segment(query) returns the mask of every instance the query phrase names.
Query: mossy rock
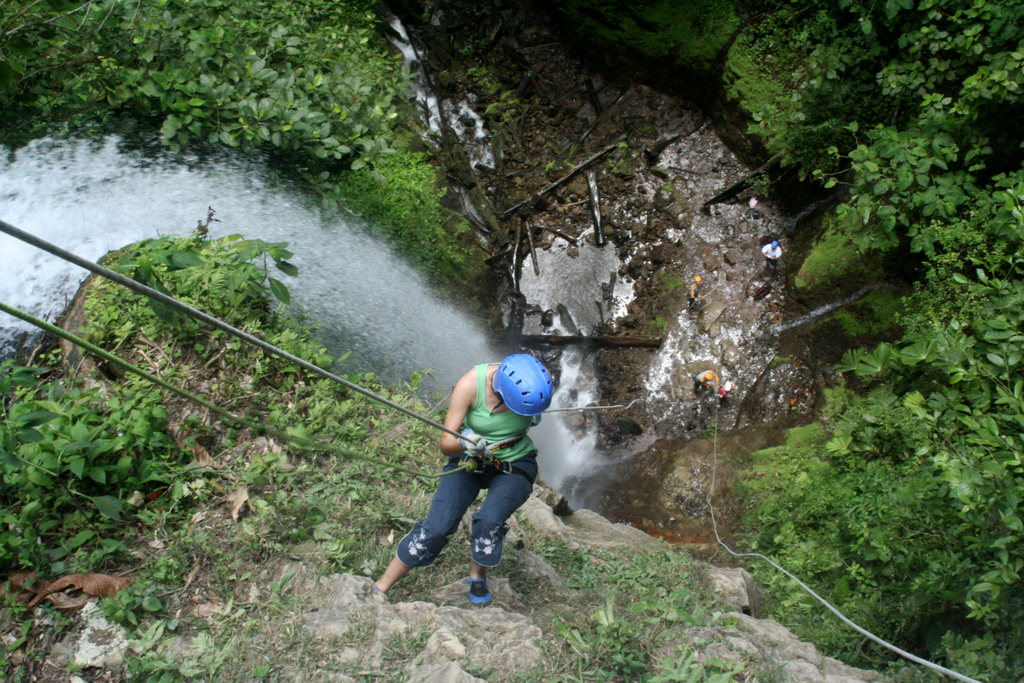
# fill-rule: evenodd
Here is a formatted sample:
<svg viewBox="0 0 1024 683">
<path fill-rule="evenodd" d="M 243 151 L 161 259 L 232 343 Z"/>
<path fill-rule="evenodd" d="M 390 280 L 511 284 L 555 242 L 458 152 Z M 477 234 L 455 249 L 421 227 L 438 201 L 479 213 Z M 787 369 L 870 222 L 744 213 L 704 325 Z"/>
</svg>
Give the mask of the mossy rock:
<svg viewBox="0 0 1024 683">
<path fill-rule="evenodd" d="M 836 215 L 829 215 L 822 219 L 821 231 L 810 247 L 799 268 L 794 275 L 793 282 L 799 294 L 805 295 L 851 279 L 856 279 L 865 283 L 881 278 L 883 269 L 877 258 L 873 258 L 860 253 L 853 240 L 853 236 Z"/>
<path fill-rule="evenodd" d="M 895 293 L 875 290 L 861 300 L 836 312 L 832 317 L 842 325 L 844 331 L 852 337 L 881 334 L 897 326 L 901 317 L 906 311 L 906 298 Z"/>
</svg>

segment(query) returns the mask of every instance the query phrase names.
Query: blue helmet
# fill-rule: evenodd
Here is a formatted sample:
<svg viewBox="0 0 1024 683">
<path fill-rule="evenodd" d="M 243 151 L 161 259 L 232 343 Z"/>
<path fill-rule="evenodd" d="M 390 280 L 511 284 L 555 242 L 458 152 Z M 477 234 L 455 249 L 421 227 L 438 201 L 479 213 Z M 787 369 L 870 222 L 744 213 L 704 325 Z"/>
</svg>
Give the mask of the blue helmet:
<svg viewBox="0 0 1024 683">
<path fill-rule="evenodd" d="M 553 383 L 549 371 L 539 360 L 527 354 L 514 354 L 505 358 L 499 366 L 494 376 L 493 389 L 512 412 L 526 416 L 538 415 L 550 407 L 553 391 Z"/>
<path fill-rule="evenodd" d="M 774 248 L 778 248 L 779 244 L 779 242 L 777 241 L 772 241 L 771 246 Z"/>
</svg>

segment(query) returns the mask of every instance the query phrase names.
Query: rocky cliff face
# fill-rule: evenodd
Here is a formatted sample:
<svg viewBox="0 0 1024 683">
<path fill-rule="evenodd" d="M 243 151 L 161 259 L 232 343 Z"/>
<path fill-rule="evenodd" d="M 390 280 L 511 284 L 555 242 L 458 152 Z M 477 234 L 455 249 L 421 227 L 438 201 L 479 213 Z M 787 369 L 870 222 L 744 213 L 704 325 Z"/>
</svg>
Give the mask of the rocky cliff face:
<svg viewBox="0 0 1024 683">
<path fill-rule="evenodd" d="M 407 681 L 442 683 L 513 680 L 519 674 L 539 666 L 545 654 L 543 641 L 552 635 L 541 629 L 553 611 L 552 605 L 514 591 L 505 578 L 490 582 L 495 604 L 482 609 L 469 605 L 463 581 L 438 588 L 430 602 L 392 602 L 374 590 L 370 579 L 349 574 L 338 574 L 322 578 L 303 576 L 302 590 L 308 590 L 317 608 L 304 614 L 305 626 L 318 638 L 344 637 L 356 628 L 367 634 L 362 647 L 345 647 L 336 653 L 331 663 L 305 680 L 344 682 L 357 680 L 342 672 L 357 669 L 369 676 L 382 667 L 381 658 L 389 641 L 405 638 L 419 642 L 404 669 Z M 820 654 L 813 645 L 800 641 L 776 621 L 759 619 L 760 593 L 747 571 L 703 565 L 697 569 L 698 580 L 707 583 L 727 611 L 711 627 L 671 627 L 672 635 L 656 655 L 659 660 L 674 661 L 682 647 L 695 654 L 691 662 L 698 668 L 714 660 L 749 678 L 770 671 L 789 683 L 857 683 L 882 679 L 873 672 L 853 668 Z M 536 494 L 517 514 L 517 530 L 512 540 L 527 534 L 531 545 L 555 538 L 577 548 L 616 548 L 642 562 L 644 554 L 665 548 L 662 543 L 629 526 L 614 524 L 585 509 L 560 517 Z M 566 593 L 565 583 L 551 567 L 534 555 L 529 563 L 538 576 L 549 582 L 554 596 Z M 542 496 L 551 500 L 553 492 L 537 489 Z M 487 672 L 482 678 L 468 672 Z"/>
</svg>

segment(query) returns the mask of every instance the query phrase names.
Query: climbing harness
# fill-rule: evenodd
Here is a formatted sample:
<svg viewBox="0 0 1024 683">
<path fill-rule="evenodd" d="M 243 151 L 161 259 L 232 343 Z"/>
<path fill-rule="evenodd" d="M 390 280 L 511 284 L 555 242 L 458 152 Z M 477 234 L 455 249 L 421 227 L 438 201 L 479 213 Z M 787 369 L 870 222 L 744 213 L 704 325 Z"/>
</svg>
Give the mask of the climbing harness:
<svg viewBox="0 0 1024 683">
<path fill-rule="evenodd" d="M 522 469 L 518 467 L 512 462 L 502 461 L 496 458 L 492 458 L 488 459 L 481 456 L 474 455 L 466 453 L 460 457 L 460 468 L 469 473 L 485 470 L 483 468 L 492 466 L 500 472 L 506 474 L 519 474 L 532 481 L 532 478 Z M 444 474 L 447 474 L 457 470 L 453 470 Z"/>
<path fill-rule="evenodd" d="M 730 554 L 735 557 L 752 557 L 762 559 L 792 580 L 835 615 L 844 623 L 865 637 L 907 659 L 922 666 L 929 668 L 966 683 L 982 683 L 977 680 L 928 661 L 914 655 L 874 635 L 851 620 L 794 575 L 764 555 L 757 553 L 736 553 L 724 543 L 719 535 L 712 501 L 716 480 L 717 463 L 718 405 L 715 405 L 715 426 L 713 438 L 713 461 L 711 481 L 707 498 L 713 529 L 717 542 Z"/>
<path fill-rule="evenodd" d="M 356 459 L 370 462 L 425 478 L 438 478 L 457 470 L 435 474 L 431 474 L 398 465 L 370 456 L 366 456 L 330 443 L 292 435 L 267 423 L 234 414 L 198 395 L 184 389 L 144 370 L 129 362 L 65 330 L 0 301 L 0 310 L 64 339 L 125 370 L 141 377 L 167 390 L 206 408 L 219 416 L 228 424 L 249 427 L 259 434 L 266 434 L 285 441 L 298 448 L 306 450 L 329 450 L 351 459 Z"/>
</svg>

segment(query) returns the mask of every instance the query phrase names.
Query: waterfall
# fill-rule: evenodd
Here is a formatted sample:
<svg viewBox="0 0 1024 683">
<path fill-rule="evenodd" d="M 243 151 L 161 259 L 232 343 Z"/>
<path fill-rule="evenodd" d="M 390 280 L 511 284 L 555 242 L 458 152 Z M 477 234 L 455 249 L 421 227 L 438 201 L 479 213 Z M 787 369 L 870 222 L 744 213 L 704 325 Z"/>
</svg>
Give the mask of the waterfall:
<svg viewBox="0 0 1024 683">
<path fill-rule="evenodd" d="M 807 324 L 836 309 L 858 301 L 871 291 L 879 288 L 882 285 L 876 284 L 863 287 L 851 295 L 842 299 L 821 306 L 813 310 L 808 313 L 786 323 L 774 327 L 773 332 L 777 334 L 787 330 Z"/>
<path fill-rule="evenodd" d="M 522 269 L 521 290 L 529 302 L 544 310 L 562 309 L 551 329 L 542 330 L 537 317 L 529 316 L 523 332 L 557 334 L 590 334 L 602 320 L 623 315 L 633 295 L 632 283 L 612 278 L 619 264 L 615 251 L 581 243 L 575 258 L 567 256 L 568 243 L 559 237 L 550 249 L 536 251 L 540 274 L 536 276 L 530 256 Z M 569 477 L 577 476 L 603 463 L 596 451 L 596 429 L 585 427 L 585 413 L 577 413 L 547 415 L 537 430 L 545 443 L 560 450 L 558 455 L 545 463 L 544 478 L 560 485 Z M 569 348 L 563 353 L 560 360 L 561 373 L 559 390 L 553 398 L 552 408 L 579 407 L 594 403 L 599 397 L 593 355 L 582 349 Z"/>
<path fill-rule="evenodd" d="M 212 237 L 237 234 L 269 241 L 288 241 L 301 275 L 294 279 L 278 274 L 291 290 L 293 305 L 321 323 L 320 339 L 336 355 L 352 350 L 340 371 L 373 371 L 390 381 L 408 380 L 412 372 L 433 369 L 437 385 L 424 381 L 424 388 L 447 391 L 475 359 L 488 360 L 495 358 L 478 323 L 429 289 L 421 277 L 380 240 L 369 235 L 356 223 L 326 216 L 308 199 L 273 182 L 261 164 L 230 156 L 208 159 L 166 156 L 154 158 L 123 150 L 116 136 L 97 141 L 40 140 L 10 155 L 0 168 L 0 216 L 5 221 L 90 260 L 140 239 L 188 233 L 212 206 L 218 219 L 210 227 Z M 7 236 L 0 235 L 0 249 L 7 264 L 0 276 L 0 300 L 51 320 L 61 313 L 87 273 Z M 5 316 L 0 321 L 0 348 L 9 352 L 27 326 Z"/>
</svg>

